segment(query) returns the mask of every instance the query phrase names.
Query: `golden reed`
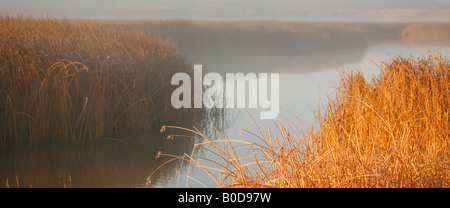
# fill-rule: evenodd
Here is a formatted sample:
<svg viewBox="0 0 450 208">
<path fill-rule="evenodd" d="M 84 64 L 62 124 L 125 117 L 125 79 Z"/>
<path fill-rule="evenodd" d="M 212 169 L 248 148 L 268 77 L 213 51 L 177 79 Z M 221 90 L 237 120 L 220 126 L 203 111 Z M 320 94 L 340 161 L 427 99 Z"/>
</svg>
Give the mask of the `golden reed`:
<svg viewBox="0 0 450 208">
<path fill-rule="evenodd" d="M 0 146 L 11 144 L 26 144 L 52 142 L 70 143 L 75 142 L 83 142 L 88 139 L 99 138 L 106 136 L 118 136 L 139 131 L 146 131 L 171 119 L 180 118 L 184 111 L 177 111 L 171 108 L 169 96 L 173 90 L 170 84 L 170 79 L 173 74 L 180 71 L 189 73 L 191 65 L 170 42 L 147 33 L 103 27 L 91 21 L 44 18 L 32 18 L 0 16 Z"/>
<path fill-rule="evenodd" d="M 381 66 L 381 75 L 368 82 L 361 72 L 348 71 L 341 74 L 341 83 L 337 86 L 335 98 L 330 100 L 325 112 L 318 115 L 319 128 L 306 131 L 299 121 L 281 120 L 276 136 L 270 131 L 258 127 L 259 132 L 249 132 L 250 136 L 259 138 L 261 142 L 256 144 L 241 140 L 232 140 L 223 135 L 216 139 L 211 139 L 197 129 L 188 129 L 172 126 L 165 126 L 164 130 L 171 128 L 181 129 L 197 135 L 185 137 L 200 140 L 190 155 L 173 156 L 174 160 L 180 159 L 188 162 L 188 174 L 192 165 L 199 167 L 208 173 L 219 187 L 388 187 L 450 187 L 450 63 L 447 58 L 438 55 L 425 57 L 395 57 Z M 248 152 L 241 156 L 236 150 L 248 145 Z M 217 158 L 205 158 L 199 153 L 200 149 Z M 201 184 L 200 180 L 188 176 L 188 180 L 194 180 Z"/>
</svg>

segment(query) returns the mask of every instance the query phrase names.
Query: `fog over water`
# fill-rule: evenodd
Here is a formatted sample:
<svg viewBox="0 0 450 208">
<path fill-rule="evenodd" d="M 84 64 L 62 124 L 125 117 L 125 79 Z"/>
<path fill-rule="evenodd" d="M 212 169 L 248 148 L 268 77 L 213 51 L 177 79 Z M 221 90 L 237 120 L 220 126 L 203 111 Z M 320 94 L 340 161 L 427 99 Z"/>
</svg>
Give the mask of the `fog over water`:
<svg viewBox="0 0 450 208">
<path fill-rule="evenodd" d="M 229 0 L 210 1 L 206 0 L 136 0 L 132 1 L 116 0 L 81 0 L 77 1 L 61 0 L 0 0 L 0 14 L 46 16 L 64 18 L 100 19 L 99 24 L 108 27 L 148 32 L 173 42 L 185 56 L 195 64 L 202 64 L 206 72 L 229 73 L 280 73 L 280 90 L 279 94 L 280 116 L 274 119 L 253 121 L 252 117 L 259 118 L 260 109 L 226 109 L 223 126 L 218 127 L 208 120 L 196 121 L 187 121 L 186 128 L 201 124 L 207 136 L 215 136 L 216 127 L 230 138 L 258 143 L 258 139 L 242 130 L 257 132 L 256 124 L 263 129 L 269 129 L 277 135 L 278 122 L 290 121 L 302 123 L 307 130 L 316 124 L 317 112 L 323 113 L 329 98 L 333 99 L 340 72 L 349 69 L 361 69 L 367 78 L 377 76 L 383 61 L 389 61 L 394 55 L 417 56 L 440 53 L 449 58 L 450 2 L 446 0 L 318 0 L 314 1 L 300 0 L 249 0 L 245 1 Z M 32 147 L 19 147 L 0 152 L 0 183 L 15 187 L 15 180 L 21 181 L 22 187 L 153 187 L 188 187 L 217 186 L 203 170 L 193 167 L 187 173 L 187 165 L 176 161 L 164 166 L 153 176 L 151 185 L 145 185 L 147 177 L 170 157 L 154 158 L 160 152 L 180 156 L 190 152 L 195 142 L 181 139 L 166 140 L 167 134 L 181 134 L 186 132 L 168 131 L 160 133 L 158 128 L 155 134 L 143 135 L 137 138 L 104 138 L 96 140 L 90 146 L 54 146 L 36 145 Z M 201 180 L 202 184 L 187 179 L 187 174 L 194 179 Z M 246 147 L 239 150 L 238 154 L 247 154 Z M 203 153 L 206 158 L 214 159 L 213 154 Z"/>
</svg>

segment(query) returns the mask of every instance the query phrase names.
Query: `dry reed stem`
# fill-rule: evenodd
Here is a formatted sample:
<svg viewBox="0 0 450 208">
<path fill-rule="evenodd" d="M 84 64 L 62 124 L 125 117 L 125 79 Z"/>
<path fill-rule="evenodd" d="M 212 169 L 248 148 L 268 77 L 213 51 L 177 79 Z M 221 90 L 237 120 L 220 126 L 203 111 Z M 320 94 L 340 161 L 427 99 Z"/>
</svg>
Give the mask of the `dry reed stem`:
<svg viewBox="0 0 450 208">
<path fill-rule="evenodd" d="M 82 143 L 90 139 L 106 137 L 119 137 L 128 134 L 151 130 L 165 122 L 182 118 L 185 112 L 170 108 L 170 94 L 173 90 L 170 81 L 172 75 L 180 71 L 190 73 L 191 64 L 178 52 L 174 45 L 151 34 L 135 31 L 128 31 L 116 28 L 104 27 L 94 22 L 89 21 L 46 18 L 32 18 L 0 16 L 0 147 L 12 144 L 27 144 L 53 142 L 68 143 Z M 189 115 L 194 115 L 198 112 L 193 110 Z"/>
<path fill-rule="evenodd" d="M 204 135 L 196 129 L 183 129 L 201 137 L 201 141 L 196 146 L 211 153 L 217 158 L 213 161 L 200 156 L 195 152 L 182 158 L 192 165 L 198 166 L 209 173 L 219 187 L 362 187 L 366 188 L 383 187 L 449 187 L 450 154 L 450 63 L 446 58 L 439 55 L 424 57 L 411 57 L 405 58 L 397 56 L 382 65 L 380 76 L 368 83 L 360 72 L 349 71 L 341 74 L 341 80 L 336 92 L 336 100 L 331 100 L 324 115 L 319 114 L 318 119 L 320 127 L 307 132 L 297 127 L 292 121 L 285 119 L 278 126 L 279 136 L 274 136 L 270 130 L 265 131 L 258 128 L 260 135 L 248 132 L 261 140 L 262 144 L 254 144 L 244 141 L 225 138 L 214 140 Z M 236 150 L 238 146 L 230 142 L 244 143 L 250 147 L 244 155 L 239 155 Z M 200 165 L 201 161 L 212 161 L 215 167 Z M 255 152 L 249 156 L 250 149 Z"/>
</svg>

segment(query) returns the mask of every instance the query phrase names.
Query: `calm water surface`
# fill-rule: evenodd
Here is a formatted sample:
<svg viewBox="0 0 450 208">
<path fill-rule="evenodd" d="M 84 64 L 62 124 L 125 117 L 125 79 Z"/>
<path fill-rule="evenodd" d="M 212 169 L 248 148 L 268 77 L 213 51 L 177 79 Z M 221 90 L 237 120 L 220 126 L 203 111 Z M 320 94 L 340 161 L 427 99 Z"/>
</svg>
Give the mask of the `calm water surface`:
<svg viewBox="0 0 450 208">
<path fill-rule="evenodd" d="M 450 52 L 448 48 L 444 48 L 424 46 L 416 46 L 400 44 L 388 44 L 370 47 L 358 55 L 354 54 L 354 56 L 361 56 L 360 60 L 348 59 L 344 59 L 349 56 L 340 54 L 335 56 L 331 55 L 325 56 L 330 59 L 320 63 L 312 64 L 303 59 L 306 63 L 302 64 L 293 56 L 294 61 L 300 66 L 296 67 L 292 64 L 278 63 L 271 63 L 272 70 L 267 70 L 268 61 L 262 62 L 262 66 L 258 68 L 248 69 L 245 71 L 252 72 L 280 72 L 280 98 L 281 116 L 279 118 L 270 120 L 262 120 L 258 119 L 261 111 L 260 109 L 236 109 L 230 110 L 228 118 L 232 122 L 223 132 L 231 139 L 243 140 L 255 143 L 262 143 L 258 138 L 241 130 L 245 129 L 258 135 L 260 134 L 256 126 L 257 125 L 263 129 L 270 129 L 275 136 L 278 132 L 277 123 L 288 120 L 300 126 L 300 122 L 307 129 L 312 126 L 316 125 L 315 118 L 318 110 L 326 107 L 328 98 L 332 99 L 335 92 L 335 86 L 339 81 L 339 73 L 348 69 L 360 69 L 368 79 L 379 74 L 379 67 L 381 62 L 390 60 L 395 55 L 412 56 L 422 56 L 434 53 L 441 52 L 443 56 L 449 57 Z M 159 183 L 154 186 L 158 187 L 186 187 L 186 183 L 190 187 L 215 187 L 218 185 L 202 169 L 193 167 L 189 172 L 187 170 L 181 173 L 180 177 L 175 178 L 167 183 Z M 232 70 L 227 70 L 226 66 L 227 60 L 220 60 L 216 59 L 208 59 L 200 60 L 199 64 L 206 64 L 206 68 L 211 71 L 224 72 L 235 72 Z M 248 153 L 249 146 L 245 146 L 235 148 L 241 156 L 252 155 L 252 152 Z M 241 68 L 253 64 L 243 60 Z M 214 155 L 205 153 L 205 157 L 209 159 L 215 158 Z M 228 60 L 231 65 L 240 65 L 234 60 Z M 213 164 L 203 160 L 203 163 L 215 167 Z M 201 184 L 192 179 L 187 176 L 200 180 Z M 214 63 L 221 63 L 215 70 Z M 252 118 L 252 117 L 256 119 L 256 125 Z M 353 53 L 356 51 L 352 51 L 348 53 Z"/>
<path fill-rule="evenodd" d="M 30 147 L 17 147 L 0 151 L 0 187 L 186 187 L 186 183 L 190 187 L 216 187 L 215 182 L 201 169 L 193 167 L 188 172 L 187 163 L 180 168 L 180 161 L 175 161 L 167 164 L 157 171 L 150 186 L 145 185 L 147 177 L 159 166 L 166 161 L 169 157 L 154 158 L 159 151 L 166 153 L 180 156 L 191 151 L 194 142 L 184 139 L 166 140 L 166 136 L 174 131 L 165 132 L 146 135 L 135 138 L 98 139 L 93 144 L 73 146 L 67 145 L 37 145 Z M 329 54 L 314 58 L 301 56 L 262 57 L 254 56 L 221 57 L 208 56 L 199 57 L 196 62 L 205 66 L 208 71 L 225 72 L 280 72 L 280 98 L 281 114 L 286 117 L 270 120 L 257 120 L 257 124 L 263 128 L 271 128 L 272 133 L 277 134 L 276 124 L 284 119 L 300 120 L 305 127 L 314 125 L 316 111 L 327 104 L 327 94 L 332 98 L 336 84 L 339 80 L 339 71 L 348 68 L 362 70 L 367 77 L 379 74 L 377 65 L 382 61 L 388 61 L 393 55 L 397 54 L 421 56 L 440 49 L 436 47 L 426 47 L 397 44 L 388 44 L 369 47 L 363 50 L 344 50 L 339 53 Z M 222 132 L 232 139 L 239 139 L 257 143 L 258 139 L 245 132 L 240 134 L 242 128 L 253 132 L 257 132 L 255 124 L 250 117 L 259 118 L 260 109 L 249 109 L 249 113 L 242 109 L 229 110 L 226 118 L 228 126 L 221 128 Z M 449 57 L 449 49 L 444 47 L 441 51 L 443 55 Z M 238 149 L 243 154 L 247 153 L 248 147 Z M 210 154 L 204 151 L 203 156 L 209 158 L 215 158 Z M 187 179 L 188 173 L 193 179 L 200 180 L 201 184 L 192 179 Z M 208 132 L 215 132 L 212 127 Z"/>
</svg>

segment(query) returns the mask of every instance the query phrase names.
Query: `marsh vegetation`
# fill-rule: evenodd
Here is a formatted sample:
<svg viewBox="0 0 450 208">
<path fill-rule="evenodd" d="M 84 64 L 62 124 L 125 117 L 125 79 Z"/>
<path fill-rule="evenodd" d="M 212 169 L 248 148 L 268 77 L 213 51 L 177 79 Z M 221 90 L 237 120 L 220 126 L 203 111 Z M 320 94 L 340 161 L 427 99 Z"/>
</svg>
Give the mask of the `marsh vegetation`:
<svg viewBox="0 0 450 208">
<path fill-rule="evenodd" d="M 341 74 L 341 80 L 337 86 L 335 99 L 330 100 L 323 113 L 317 113 L 318 128 L 305 128 L 300 120 L 291 120 L 285 117 L 280 120 L 277 129 L 268 129 L 259 126 L 258 121 L 253 120 L 258 131 L 242 130 L 250 137 L 254 137 L 259 142 L 250 142 L 250 139 L 242 140 L 228 137 L 225 133 L 216 138 L 208 136 L 197 129 L 188 129 L 172 126 L 170 128 L 183 130 L 197 135 L 198 142 L 194 147 L 211 153 L 214 159 L 206 158 L 195 151 L 182 157 L 166 154 L 176 159 L 186 162 L 186 166 L 199 168 L 207 173 L 219 187 L 301 187 L 306 188 L 329 187 L 375 188 L 382 187 L 401 187 L 416 188 L 449 187 L 450 127 L 450 63 L 447 58 L 437 55 L 425 57 L 395 57 L 381 66 L 381 75 L 367 81 L 360 71 L 349 70 Z"/>
<path fill-rule="evenodd" d="M 211 177 L 214 183 L 205 186 L 236 187 L 449 187 L 449 62 L 446 53 L 423 57 L 395 57 L 383 63 L 370 79 L 354 68 L 341 74 L 339 83 L 324 105 L 308 111 L 319 110 L 315 114 L 315 125 L 300 122 L 305 118 L 300 113 L 289 119 L 281 115 L 274 128 L 266 128 L 257 121 L 238 120 L 236 114 L 216 109 L 174 109 L 169 99 L 176 86 L 170 85 L 170 79 L 176 72 L 193 73 L 193 63 L 204 64 L 207 72 L 280 72 L 282 85 L 289 85 L 289 99 L 281 100 L 280 105 L 303 106 L 297 98 L 307 99 L 300 89 L 314 91 L 308 76 L 323 71 L 333 71 L 347 64 L 359 64 L 370 47 L 402 43 L 412 47 L 446 47 L 450 39 L 450 23 L 345 23 L 277 21 L 201 21 L 179 20 L 102 20 L 66 19 L 0 16 L 0 23 L 0 179 L 8 187 L 126 187 L 144 186 L 147 178 L 152 173 L 150 186 L 165 187 L 183 174 L 201 184 L 200 178 Z M 240 125 L 249 140 L 230 137 L 226 130 L 230 123 L 254 125 L 256 132 Z M 205 175 L 191 175 L 194 166 L 201 171 Z M 313 91 L 315 98 L 323 95 Z M 166 131 L 160 132 L 161 126 L 165 126 Z M 396 54 L 390 48 L 388 53 Z M 324 77 L 322 82 L 330 82 Z"/>
<path fill-rule="evenodd" d="M 125 137 L 132 133 L 148 131 L 153 127 L 161 125 L 170 120 L 181 119 L 185 113 L 172 109 L 170 103 L 171 88 L 170 81 L 172 74 L 181 71 L 190 73 L 191 64 L 177 50 L 174 45 L 150 34 L 105 28 L 93 23 L 46 18 L 0 17 L 1 32 L 0 37 L 0 74 L 0 142 L 1 146 L 12 144 L 27 144 L 51 142 L 64 143 L 82 143 L 86 140 L 107 137 Z"/>
</svg>

